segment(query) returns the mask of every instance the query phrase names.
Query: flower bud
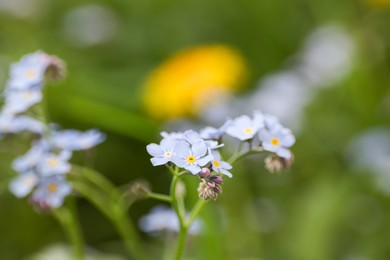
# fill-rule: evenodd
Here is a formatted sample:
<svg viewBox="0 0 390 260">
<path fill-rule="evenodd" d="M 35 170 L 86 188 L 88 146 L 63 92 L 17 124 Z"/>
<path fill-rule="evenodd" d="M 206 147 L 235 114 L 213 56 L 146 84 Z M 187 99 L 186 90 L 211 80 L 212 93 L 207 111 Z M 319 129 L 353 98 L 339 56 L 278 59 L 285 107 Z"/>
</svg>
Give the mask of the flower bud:
<svg viewBox="0 0 390 260">
<path fill-rule="evenodd" d="M 203 178 L 208 178 L 210 175 L 210 169 L 208 168 L 202 168 L 200 173 L 199 174 L 200 177 Z"/>
<path fill-rule="evenodd" d="M 143 199 L 148 197 L 149 193 L 151 192 L 149 183 L 145 181 L 141 180 L 137 181 L 135 181 L 131 186 L 129 191 L 139 199 Z"/>
<path fill-rule="evenodd" d="M 288 169 L 291 165 L 293 161 L 293 156 L 289 159 L 282 158 L 274 155 L 270 155 L 264 160 L 265 164 L 265 168 L 271 173 L 279 173 L 283 171 Z"/>
<path fill-rule="evenodd" d="M 217 183 L 210 180 L 208 180 L 202 179 L 201 183 L 199 185 L 198 189 L 199 197 L 207 201 L 208 200 L 213 199 L 211 200 L 216 200 L 218 196 L 218 194 L 222 193 L 222 187 Z"/>
<path fill-rule="evenodd" d="M 53 81 L 57 81 L 62 79 L 65 77 L 66 71 L 66 65 L 62 60 L 55 56 L 47 56 L 47 59 L 48 65 L 45 71 L 45 77 L 49 80 Z"/>
</svg>

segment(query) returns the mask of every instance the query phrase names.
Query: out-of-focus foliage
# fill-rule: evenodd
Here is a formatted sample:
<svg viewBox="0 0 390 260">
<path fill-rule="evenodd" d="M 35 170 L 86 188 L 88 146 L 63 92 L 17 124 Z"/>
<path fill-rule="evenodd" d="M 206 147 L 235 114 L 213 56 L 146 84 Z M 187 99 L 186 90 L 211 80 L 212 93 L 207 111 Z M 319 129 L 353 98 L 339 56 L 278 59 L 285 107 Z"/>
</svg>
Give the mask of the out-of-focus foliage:
<svg viewBox="0 0 390 260">
<path fill-rule="evenodd" d="M 263 159 L 255 158 L 242 161 L 234 167 L 234 177 L 225 181 L 222 194 L 216 202 L 210 202 L 201 216 L 206 226 L 205 233 L 190 238 L 187 249 L 188 259 L 292 259 L 302 260 L 352 259 L 388 259 L 389 252 L 390 185 L 384 185 L 390 178 L 390 154 L 388 148 L 377 148 L 386 141 L 367 138 L 359 142 L 361 137 L 374 135 L 387 140 L 390 127 L 390 10 L 386 2 L 377 0 L 317 1 L 313 0 L 269 1 L 250 0 L 234 1 L 177 0 L 97 1 L 0 0 L 0 83 L 4 87 L 10 63 L 17 60 L 24 54 L 40 49 L 60 57 L 67 62 L 68 74 L 66 79 L 48 89 L 49 110 L 52 120 L 66 127 L 82 129 L 96 127 L 107 133 L 107 140 L 92 153 L 73 160 L 93 166 L 119 186 L 140 178 L 147 179 L 155 192 L 167 193 L 170 175 L 162 169 L 152 168 L 144 145 L 156 141 L 161 124 L 151 118 L 143 108 L 141 101 L 148 75 L 174 53 L 186 48 L 208 44 L 224 44 L 234 47 L 242 54 L 249 70 L 245 88 L 236 97 L 253 96 L 256 91 L 266 87 L 257 84 L 267 76 L 295 67 L 309 35 L 323 26 L 340 26 L 350 36 L 355 47 L 350 70 L 340 78 L 312 91 L 302 90 L 296 98 L 305 98 L 301 119 L 296 127 L 295 163 L 288 173 L 273 176 L 264 170 Z M 9 164 L 14 158 L 27 150 L 27 141 L 23 138 L 3 140 L 0 145 L 0 259 L 21 259 L 29 257 L 51 244 L 65 241 L 65 236 L 56 222 L 48 215 L 36 213 L 26 201 L 17 199 L 7 192 L 6 181 L 14 175 Z M 80 199 L 78 203 L 79 213 L 87 245 L 107 254 L 124 255 L 124 250 L 113 228 L 91 205 Z M 171 244 L 172 235 L 153 237 L 144 234 L 143 243 L 156 260 L 160 257 L 163 247 Z M 135 203 L 129 214 L 135 222 L 156 204 L 150 200 Z M 186 183 L 189 205 L 196 199 L 196 183 L 190 180 Z M 279 90 L 272 103 L 277 105 L 287 93 Z M 204 122 L 193 116 L 189 122 L 200 126 Z M 324 65 L 342 54 L 322 58 Z M 383 160 L 371 160 L 366 156 L 375 153 Z M 209 116 L 201 120 L 212 121 Z M 361 154 L 354 147 L 364 150 Z"/>
</svg>

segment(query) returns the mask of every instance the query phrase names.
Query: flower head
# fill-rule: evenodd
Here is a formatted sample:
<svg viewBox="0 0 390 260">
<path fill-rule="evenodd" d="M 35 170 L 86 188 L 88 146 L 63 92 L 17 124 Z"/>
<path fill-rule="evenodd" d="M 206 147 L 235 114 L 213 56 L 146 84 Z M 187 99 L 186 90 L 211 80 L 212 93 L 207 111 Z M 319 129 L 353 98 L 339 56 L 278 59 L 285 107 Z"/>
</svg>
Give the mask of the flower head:
<svg viewBox="0 0 390 260">
<path fill-rule="evenodd" d="M 197 174 L 201 171 L 201 167 L 209 163 L 212 158 L 210 154 L 207 154 L 208 150 L 206 145 L 204 142 L 200 141 L 191 145 L 187 142 L 183 141 L 179 141 L 176 146 L 176 153 L 172 160 L 178 167 L 183 168 L 189 171 L 193 174 Z"/>
<path fill-rule="evenodd" d="M 17 133 L 25 131 L 41 134 L 44 130 L 44 125 L 40 122 L 28 116 L 16 116 L 4 114 L 0 114 L 0 134 L 6 134 Z"/>
<path fill-rule="evenodd" d="M 214 150 L 212 153 L 213 158 L 211 161 L 211 166 L 213 170 L 213 171 L 221 173 L 231 178 L 232 176 L 232 175 L 228 170 L 232 169 L 232 166 L 227 162 L 221 160 L 221 156 L 219 152 Z"/>
<path fill-rule="evenodd" d="M 26 90 L 13 91 L 9 91 L 5 93 L 5 104 L 3 108 L 3 113 L 12 115 L 24 112 L 29 108 L 34 105 L 40 102 L 42 98 L 42 94 L 40 90 L 34 89 L 24 89 Z"/>
<path fill-rule="evenodd" d="M 226 130 L 229 126 L 233 124 L 233 121 L 231 120 L 227 120 L 221 127 L 217 129 L 218 128 L 209 127 L 209 126 L 204 128 L 200 130 L 200 136 L 205 139 L 219 139 L 224 133 L 225 135 Z"/>
<path fill-rule="evenodd" d="M 218 99 L 212 97 L 211 92 L 224 93 L 234 91 L 238 89 L 246 71 L 245 65 L 242 57 L 235 50 L 223 45 L 210 45 L 208 46 L 201 46 L 184 50 L 178 53 L 155 70 L 149 77 L 146 83 L 144 100 L 145 106 L 149 113 L 153 116 L 160 119 L 166 119 L 175 118 L 188 115 L 195 115 L 199 113 L 203 105 L 211 100 L 215 103 Z"/>
<path fill-rule="evenodd" d="M 226 133 L 229 135 L 239 139 L 239 140 L 243 141 L 251 139 L 255 136 L 259 129 L 263 127 L 264 125 L 264 117 L 260 112 L 256 112 L 254 113 L 254 117 L 253 119 L 246 115 L 244 115 L 234 119 L 233 123 L 226 129 Z"/>
<path fill-rule="evenodd" d="M 42 178 L 39 183 L 38 187 L 33 194 L 31 198 L 32 203 L 38 205 L 41 209 L 56 208 L 60 207 L 63 203 L 64 199 L 72 190 L 71 186 L 66 182 L 64 177 L 60 175 L 53 175 L 53 176 Z"/>
<path fill-rule="evenodd" d="M 51 137 L 51 141 L 56 148 L 73 151 L 78 150 L 86 150 L 91 148 L 105 140 L 105 135 L 96 129 L 92 129 L 87 131 L 83 132 L 75 130 L 70 130 L 54 131 Z"/>
<path fill-rule="evenodd" d="M 172 161 L 173 156 L 176 155 L 175 148 L 177 141 L 172 138 L 167 137 L 167 138 L 162 139 L 159 145 L 153 143 L 148 145 L 147 148 L 148 153 L 154 157 L 150 159 L 153 165 L 153 166 L 157 166 L 165 164 L 171 161 Z"/>
<path fill-rule="evenodd" d="M 39 51 L 22 57 L 20 61 L 16 63 L 11 65 L 10 78 L 7 84 L 7 89 L 22 90 L 29 89 L 32 87 L 40 87 L 44 79 L 44 75 L 48 64 L 46 59 L 47 55 L 46 53 Z"/>
<path fill-rule="evenodd" d="M 72 154 L 70 151 L 64 150 L 59 153 L 60 154 L 53 153 L 49 153 L 43 154 L 37 166 L 37 171 L 43 176 L 47 176 L 61 174 L 65 174 L 69 172 L 71 168 L 71 166 L 68 161 L 70 158 Z"/>
<path fill-rule="evenodd" d="M 284 128 L 281 124 L 276 124 L 270 129 L 265 128 L 260 130 L 259 134 L 259 138 L 262 142 L 263 149 L 267 151 L 274 152 L 279 156 L 286 159 L 291 159 L 291 152 L 288 148 L 292 146 L 295 142 L 295 138 L 290 129 Z"/>
<path fill-rule="evenodd" d="M 15 196 L 20 198 L 23 197 L 27 196 L 37 184 L 38 182 L 38 176 L 32 171 L 28 171 L 18 176 L 11 181 L 9 188 L 10 192 L 14 194 Z"/>
</svg>

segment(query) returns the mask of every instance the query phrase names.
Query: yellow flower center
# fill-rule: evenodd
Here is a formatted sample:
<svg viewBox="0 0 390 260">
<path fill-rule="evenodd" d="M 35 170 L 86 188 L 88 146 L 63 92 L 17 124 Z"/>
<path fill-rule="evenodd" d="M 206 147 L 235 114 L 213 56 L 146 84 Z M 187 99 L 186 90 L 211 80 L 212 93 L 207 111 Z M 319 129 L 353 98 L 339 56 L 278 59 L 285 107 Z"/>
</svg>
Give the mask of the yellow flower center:
<svg viewBox="0 0 390 260">
<path fill-rule="evenodd" d="M 37 73 L 36 72 L 35 70 L 30 69 L 25 72 L 25 76 L 31 79 L 31 78 L 35 77 Z"/>
<path fill-rule="evenodd" d="M 253 132 L 253 128 L 252 128 L 248 127 L 250 128 L 246 128 L 242 131 L 246 134 L 251 134 Z"/>
<path fill-rule="evenodd" d="M 280 142 L 279 139 L 274 137 L 274 138 L 271 139 L 271 144 L 275 146 L 279 146 Z"/>
<path fill-rule="evenodd" d="M 52 183 L 47 186 L 47 190 L 49 193 L 53 193 L 53 192 L 57 191 L 58 185 L 56 183 Z"/>
<path fill-rule="evenodd" d="M 196 162 L 196 158 L 192 155 L 191 155 L 186 158 L 186 162 L 189 164 L 194 164 Z"/>
<path fill-rule="evenodd" d="M 47 160 L 47 165 L 50 167 L 56 167 L 59 163 L 58 159 L 54 157 L 52 157 Z"/>
<path fill-rule="evenodd" d="M 167 158 L 173 157 L 172 156 L 172 152 L 168 151 L 165 151 L 164 153 L 164 157 Z"/>
<path fill-rule="evenodd" d="M 213 160 L 213 165 L 218 168 L 220 168 L 221 167 L 219 162 L 217 160 Z"/>
</svg>

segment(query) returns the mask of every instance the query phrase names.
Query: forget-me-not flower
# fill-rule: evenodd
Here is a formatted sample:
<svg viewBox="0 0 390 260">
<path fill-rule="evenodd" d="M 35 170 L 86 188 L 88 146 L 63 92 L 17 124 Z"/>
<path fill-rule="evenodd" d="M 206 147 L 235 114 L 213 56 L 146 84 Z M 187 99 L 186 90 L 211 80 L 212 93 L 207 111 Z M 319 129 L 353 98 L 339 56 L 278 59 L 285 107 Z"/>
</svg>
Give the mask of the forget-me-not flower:
<svg viewBox="0 0 390 260">
<path fill-rule="evenodd" d="M 64 199 L 72 190 L 71 186 L 66 182 L 65 178 L 61 175 L 55 175 L 45 178 L 41 178 L 37 188 L 34 192 L 31 198 L 32 202 L 38 205 L 43 209 L 50 208 L 56 208 L 60 207 L 63 203 Z"/>
<path fill-rule="evenodd" d="M 177 165 L 178 167 L 183 168 L 189 171 L 195 175 L 201 171 L 201 167 L 205 165 L 212 160 L 212 156 L 209 154 L 207 154 L 208 150 L 206 145 L 204 141 L 197 142 L 191 145 L 187 142 L 183 141 L 179 141 L 176 145 L 176 150 L 175 148 L 176 153 L 172 159 L 173 163 Z"/>
<path fill-rule="evenodd" d="M 91 148 L 105 140 L 105 135 L 96 129 L 92 129 L 87 131 L 83 132 L 75 130 L 71 130 L 55 131 L 52 133 L 51 140 L 52 144 L 56 147 L 60 149 L 68 150 L 72 151 L 79 150 L 86 150 Z"/>
<path fill-rule="evenodd" d="M 263 149 L 267 151 L 274 152 L 279 156 L 286 159 L 291 159 L 291 152 L 288 148 L 292 146 L 295 142 L 295 138 L 290 129 L 285 128 L 279 124 L 274 124 L 270 130 L 265 128 L 260 130 L 258 135 L 260 140 L 262 144 Z"/>
<path fill-rule="evenodd" d="M 7 84 L 7 90 L 18 90 L 29 89 L 33 87 L 40 87 L 44 79 L 44 75 L 48 64 L 47 54 L 41 51 L 38 51 L 32 54 L 29 54 L 21 58 L 21 60 L 11 65 L 10 74 L 10 78 Z"/>
<path fill-rule="evenodd" d="M 24 173 L 23 173 L 18 176 L 12 180 L 9 186 L 9 188 L 10 192 L 14 194 L 17 197 L 21 198 L 27 196 L 37 184 L 38 182 L 38 177 L 33 171 L 29 171 Z"/>
<path fill-rule="evenodd" d="M 16 116 L 4 114 L 0 114 L 0 134 L 6 134 L 17 133 L 25 131 L 41 134 L 42 133 L 44 129 L 44 125 L 40 122 L 28 116 Z"/>
<path fill-rule="evenodd" d="M 27 90 L 13 91 L 9 91 L 5 93 L 5 104 L 3 108 L 3 113 L 12 115 L 24 112 L 32 106 L 38 103 L 42 100 L 42 94 L 40 90 L 38 89 L 39 90 L 33 89 L 35 90 L 25 89 Z"/>
<path fill-rule="evenodd" d="M 229 135 L 239 139 L 239 140 L 243 141 L 251 139 L 255 136 L 258 131 L 258 130 L 264 126 L 264 119 L 263 115 L 259 112 L 255 112 L 252 120 L 248 115 L 244 115 L 234 119 L 232 124 L 226 128 L 226 133 Z"/>
<path fill-rule="evenodd" d="M 209 126 L 204 128 L 200 130 L 200 136 L 205 139 L 219 139 L 224 133 L 225 135 L 226 130 L 229 126 L 233 124 L 233 121 L 231 120 L 227 120 L 219 129 L 212 127 Z"/>
<path fill-rule="evenodd" d="M 20 173 L 25 173 L 23 172 L 34 170 L 35 168 L 41 160 L 44 154 L 46 154 L 49 148 L 49 144 L 42 139 L 34 143 L 30 150 L 25 154 L 21 156 L 20 156 L 13 161 L 12 166 L 14 170 Z"/>
<path fill-rule="evenodd" d="M 168 137 L 163 139 L 162 139 L 159 145 L 154 143 L 147 145 L 147 152 L 154 157 L 150 159 L 153 165 L 153 166 L 157 166 L 165 164 L 173 160 L 172 159 L 172 158 L 175 154 L 175 146 L 177 142 L 177 141 L 172 138 Z"/>
<path fill-rule="evenodd" d="M 53 153 L 47 153 L 42 156 L 37 166 L 37 170 L 42 176 L 46 176 L 58 174 L 64 174 L 69 172 L 71 168 L 71 166 L 69 162 L 68 161 L 70 158 L 72 154 L 71 152 L 66 150 L 62 150 L 59 154 Z"/>
<path fill-rule="evenodd" d="M 227 162 L 221 160 L 221 156 L 219 152 L 214 150 L 212 153 L 213 158 L 211 162 L 211 164 L 213 171 L 221 173 L 231 178 L 232 176 L 232 175 L 228 170 L 232 169 L 232 166 Z"/>
</svg>

